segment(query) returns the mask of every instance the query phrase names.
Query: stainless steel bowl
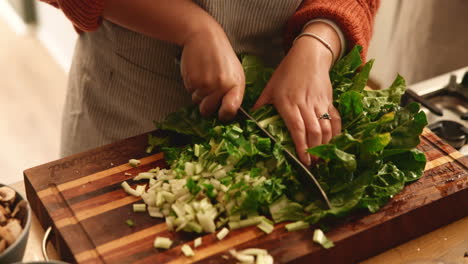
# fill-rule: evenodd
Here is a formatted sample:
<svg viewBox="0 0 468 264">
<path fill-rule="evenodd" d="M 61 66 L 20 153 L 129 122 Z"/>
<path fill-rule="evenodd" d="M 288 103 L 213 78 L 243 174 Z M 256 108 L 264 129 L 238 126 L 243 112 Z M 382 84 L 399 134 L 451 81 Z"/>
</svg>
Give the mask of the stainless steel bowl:
<svg viewBox="0 0 468 264">
<path fill-rule="evenodd" d="M 0 263 L 4 264 L 18 262 L 22 260 L 23 258 L 27 242 L 31 224 L 32 212 L 28 203 L 26 207 L 26 213 L 22 214 L 21 225 L 24 228 L 21 234 L 14 243 L 7 248 L 0 256 Z M 14 205 L 15 205 L 22 200 L 26 200 L 21 194 L 12 187 L 8 186 L 9 187 L 15 190 L 16 194 Z M 4 184 L 0 184 L 0 187 L 5 186 Z"/>
</svg>

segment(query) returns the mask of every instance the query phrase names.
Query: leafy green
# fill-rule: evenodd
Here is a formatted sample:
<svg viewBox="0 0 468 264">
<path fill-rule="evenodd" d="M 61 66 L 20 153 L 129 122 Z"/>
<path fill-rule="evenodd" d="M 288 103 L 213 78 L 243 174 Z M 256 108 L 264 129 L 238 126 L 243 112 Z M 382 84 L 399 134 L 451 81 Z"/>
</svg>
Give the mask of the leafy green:
<svg viewBox="0 0 468 264">
<path fill-rule="evenodd" d="M 129 219 L 124 222 L 128 225 L 126 226 L 133 227 L 135 225 L 134 221 L 130 219 Z"/>
<path fill-rule="evenodd" d="M 200 193 L 201 187 L 191 178 L 190 177 L 187 181 L 186 186 L 190 192 L 190 193 L 194 195 L 198 193 L 199 191 Z"/>
<path fill-rule="evenodd" d="M 160 129 L 173 131 L 192 137 L 192 142 L 197 144 L 178 148 L 162 147 L 166 160 L 179 178 L 187 178 L 186 187 L 194 195 L 203 195 L 226 207 L 225 215 L 238 214 L 245 216 L 258 213 L 271 216 L 275 222 L 304 220 L 313 223 L 327 217 L 342 217 L 355 210 L 363 209 L 374 212 L 383 206 L 389 199 L 402 190 L 407 183 L 417 180 L 422 175 L 426 162 L 424 154 L 415 148 L 419 143 L 419 136 L 427 122 L 425 115 L 416 104 L 410 104 L 405 107 L 398 106 L 406 86 L 404 79 L 399 75 L 388 89 L 375 91 L 365 89 L 373 61 L 369 61 L 363 67 L 360 55 L 361 47 L 357 46 L 334 66 L 330 73 L 330 79 L 333 87 L 334 105 L 339 111 L 342 119 L 342 133 L 336 136 L 327 144 L 312 148 L 307 151 L 321 159 L 311 169 L 329 198 L 332 208 L 327 208 L 316 188 L 309 188 L 298 180 L 298 168 L 285 155 L 283 147 L 295 153 L 294 143 L 282 119 L 273 106 L 268 105 L 249 112 L 263 128 L 269 131 L 278 142 L 273 142 L 261 132 L 255 123 L 240 116 L 230 123 L 221 123 L 215 118 L 202 117 L 194 105 L 169 115 L 165 121 L 156 125 Z M 267 68 L 258 57 L 245 55 L 241 58 L 246 78 L 246 90 L 242 105 L 248 110 L 252 107 L 273 73 L 273 69 Z M 213 173 L 226 190 L 222 191 L 211 182 L 197 176 L 186 175 L 185 165 L 188 161 L 203 167 L 204 173 Z M 150 138 L 149 143 L 152 148 L 168 141 Z"/>
<path fill-rule="evenodd" d="M 258 57 L 250 55 L 242 55 L 242 66 L 245 72 L 246 88 L 242 105 L 245 109 L 249 109 L 253 106 L 263 90 L 267 83 L 273 73 L 273 69 L 269 68 L 265 68 L 264 64 Z"/>
<path fill-rule="evenodd" d="M 296 202 L 290 201 L 286 196 L 282 196 L 269 206 L 270 213 L 272 217 L 274 222 L 277 223 L 287 221 L 296 221 L 301 220 L 305 217 L 303 206 Z"/>
<path fill-rule="evenodd" d="M 169 114 L 163 122 L 155 124 L 158 129 L 172 131 L 185 135 L 190 135 L 195 136 L 206 139 L 208 138 L 210 129 L 217 123 L 216 119 L 203 118 L 200 113 L 197 106 L 191 106 L 189 107 L 183 108 L 176 112 Z"/>
<path fill-rule="evenodd" d="M 151 153 L 154 149 L 155 147 L 164 146 L 168 146 L 170 141 L 170 137 L 158 137 L 151 135 L 153 134 L 148 134 L 148 143 L 149 145 L 146 150 L 146 153 Z"/>
<path fill-rule="evenodd" d="M 424 154 L 414 148 L 419 144 L 419 136 L 427 122 L 424 112 L 420 111 L 418 104 L 410 104 L 405 107 L 399 107 L 400 98 L 405 89 L 405 80 L 399 75 L 388 89 L 375 91 L 364 89 L 373 61 L 368 62 L 359 72 L 352 72 L 360 58 L 356 48 L 334 67 L 330 75 L 334 90 L 334 104 L 338 109 L 342 118 L 343 131 L 327 145 L 318 146 L 308 150 L 308 152 L 321 158 L 323 162 L 317 163 L 313 169 L 323 187 L 327 190 L 333 208 L 325 210 L 319 205 L 321 201 L 315 201 L 308 207 L 316 209 L 309 210 L 308 220 L 313 223 L 326 216 L 342 216 L 354 209 L 365 208 L 371 212 L 375 212 L 404 187 L 405 183 L 416 180 L 422 175 L 426 161 Z"/>
</svg>

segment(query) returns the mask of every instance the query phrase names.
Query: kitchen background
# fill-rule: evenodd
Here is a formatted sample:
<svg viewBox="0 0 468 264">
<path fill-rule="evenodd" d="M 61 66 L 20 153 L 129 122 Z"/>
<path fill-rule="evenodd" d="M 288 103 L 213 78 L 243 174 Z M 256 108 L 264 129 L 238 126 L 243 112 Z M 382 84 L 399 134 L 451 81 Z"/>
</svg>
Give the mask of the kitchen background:
<svg viewBox="0 0 468 264">
<path fill-rule="evenodd" d="M 61 12 L 46 4 L 33 0 L 0 0 L 0 98 L 0 147 L 0 165 L 1 171 L 0 182 L 8 184 L 22 180 L 23 170 L 58 158 L 61 116 L 61 110 L 65 96 L 67 75 L 77 34 Z M 468 52 L 456 55 L 456 59 L 449 59 L 450 63 L 434 65 L 425 75 L 418 74 L 413 67 L 409 67 L 407 61 L 423 59 L 422 67 L 428 67 L 429 55 L 422 58 L 414 58 L 418 54 L 405 48 L 411 39 L 404 36 L 409 32 L 421 42 L 448 42 L 461 41 L 465 47 L 467 37 L 461 38 L 459 34 L 452 34 L 451 30 L 442 30 L 444 34 L 436 38 L 430 34 L 431 28 L 444 27 L 443 19 L 429 19 L 439 17 L 443 18 L 460 13 L 460 17 L 465 17 L 468 5 L 466 0 L 450 0 L 454 8 L 443 8 L 438 10 L 443 14 L 434 14 L 435 4 L 426 5 L 427 1 L 391 0 L 382 0 L 375 24 L 373 39 L 369 51 L 368 58 L 376 58 L 371 78 L 373 87 L 387 87 L 399 71 L 411 84 L 468 65 Z M 430 51 L 426 54 L 449 57 L 457 50 L 449 47 Z M 456 23 L 449 26 L 454 32 L 466 30 L 467 23 Z M 407 22 L 400 17 L 407 16 Z"/>
</svg>

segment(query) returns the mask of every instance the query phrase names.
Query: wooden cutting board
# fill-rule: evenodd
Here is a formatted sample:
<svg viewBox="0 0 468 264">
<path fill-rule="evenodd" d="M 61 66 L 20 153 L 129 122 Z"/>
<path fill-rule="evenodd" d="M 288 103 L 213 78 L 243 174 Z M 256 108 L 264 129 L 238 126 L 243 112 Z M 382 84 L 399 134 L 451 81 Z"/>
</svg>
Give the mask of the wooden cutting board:
<svg viewBox="0 0 468 264">
<path fill-rule="evenodd" d="M 331 229 L 327 234 L 337 245 L 328 251 L 312 242 L 312 229 L 298 232 L 287 232 L 282 224 L 276 225 L 274 232 L 267 235 L 255 227 L 233 230 L 223 241 L 218 241 L 214 234 L 203 235 L 203 246 L 196 248 L 196 255 L 191 258 L 184 257 L 180 249 L 185 242 L 192 245 L 196 235 L 169 232 L 162 220 L 149 217 L 146 213 L 132 213 L 132 205 L 139 199 L 128 195 L 120 187 L 121 182 L 132 178 L 138 173 L 159 166 L 165 166 L 162 154 L 148 155 L 144 153 L 148 135 L 141 135 L 29 169 L 24 172 L 26 192 L 32 208 L 44 228 L 52 226 L 56 236 L 54 243 L 61 257 L 69 262 L 88 263 L 187 263 L 191 262 L 210 263 L 236 263 L 232 258 L 226 260 L 223 256 L 229 255 L 228 250 L 233 248 L 240 249 L 253 247 L 266 248 L 275 259 L 275 263 L 356 263 L 404 242 L 468 215 L 468 159 L 441 140 L 430 131 L 425 130 L 418 148 L 425 152 L 428 161 L 424 175 L 420 180 L 409 185 L 376 214 L 356 214 L 335 223 L 330 223 Z M 155 250 L 152 244 L 156 236 L 171 237 L 175 242 L 170 250 Z M 126 164 L 130 158 L 141 159 L 141 165 L 135 169 Z M 135 223 L 135 227 L 128 227 L 124 222 L 131 218 Z"/>
</svg>

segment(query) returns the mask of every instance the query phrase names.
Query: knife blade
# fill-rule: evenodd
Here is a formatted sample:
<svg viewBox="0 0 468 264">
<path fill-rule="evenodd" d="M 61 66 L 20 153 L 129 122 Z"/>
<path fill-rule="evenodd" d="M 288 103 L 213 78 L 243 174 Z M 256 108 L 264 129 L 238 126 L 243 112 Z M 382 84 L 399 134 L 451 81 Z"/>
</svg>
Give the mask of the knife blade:
<svg viewBox="0 0 468 264">
<path fill-rule="evenodd" d="M 318 181 L 312 173 L 296 156 L 283 146 L 277 142 L 276 138 L 271 135 L 266 129 L 261 126 L 260 125 L 258 121 L 253 117 L 242 107 L 239 108 L 240 112 L 250 120 L 254 122 L 260 130 L 268 136 L 274 143 L 278 143 L 278 144 L 287 155 L 291 159 L 306 173 L 307 177 L 304 177 L 311 180 L 321 193 L 322 197 L 326 203 L 329 208 L 332 208 L 331 204 L 328 198 L 328 197 L 323 189 L 320 185 Z"/>
</svg>

